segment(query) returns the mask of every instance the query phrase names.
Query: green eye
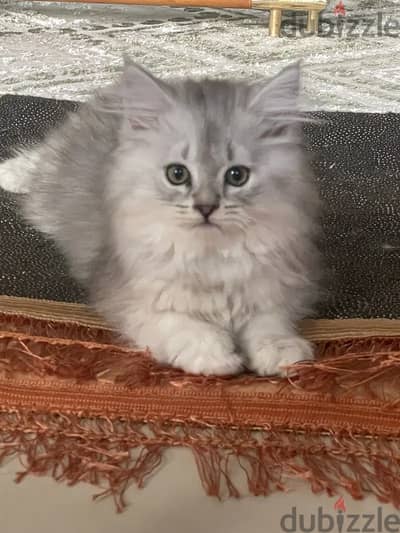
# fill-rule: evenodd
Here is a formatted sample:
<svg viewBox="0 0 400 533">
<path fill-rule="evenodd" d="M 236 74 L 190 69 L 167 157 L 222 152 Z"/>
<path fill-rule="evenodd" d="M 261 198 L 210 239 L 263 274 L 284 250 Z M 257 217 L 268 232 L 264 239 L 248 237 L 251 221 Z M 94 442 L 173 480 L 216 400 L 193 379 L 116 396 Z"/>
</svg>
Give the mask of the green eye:
<svg viewBox="0 0 400 533">
<path fill-rule="evenodd" d="M 250 171 L 248 167 L 242 166 L 235 166 L 228 169 L 225 174 L 225 184 L 235 187 L 241 187 L 245 185 L 248 181 L 250 176 Z"/>
<path fill-rule="evenodd" d="M 184 165 L 176 164 L 170 164 L 166 169 L 166 176 L 168 180 L 172 185 L 176 186 L 180 186 L 190 184 L 191 178 L 190 172 Z"/>
</svg>

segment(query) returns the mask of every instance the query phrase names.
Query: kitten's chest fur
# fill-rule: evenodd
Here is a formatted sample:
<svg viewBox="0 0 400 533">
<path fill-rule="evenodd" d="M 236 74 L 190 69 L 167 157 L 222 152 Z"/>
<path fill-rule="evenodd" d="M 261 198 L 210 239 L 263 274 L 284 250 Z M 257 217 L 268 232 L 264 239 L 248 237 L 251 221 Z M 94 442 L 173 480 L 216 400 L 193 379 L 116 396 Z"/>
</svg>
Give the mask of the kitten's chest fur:
<svg viewBox="0 0 400 533">
<path fill-rule="evenodd" d="M 252 254 L 243 251 L 240 257 L 218 254 L 212 254 L 204 258 L 191 259 L 184 256 L 175 255 L 167 261 L 158 260 L 142 269 L 133 284 L 136 299 L 143 302 L 154 311 L 161 312 L 172 311 L 186 314 L 236 329 L 244 323 L 248 316 L 271 308 L 279 296 L 279 280 L 275 279 L 271 268 L 257 260 Z"/>
</svg>

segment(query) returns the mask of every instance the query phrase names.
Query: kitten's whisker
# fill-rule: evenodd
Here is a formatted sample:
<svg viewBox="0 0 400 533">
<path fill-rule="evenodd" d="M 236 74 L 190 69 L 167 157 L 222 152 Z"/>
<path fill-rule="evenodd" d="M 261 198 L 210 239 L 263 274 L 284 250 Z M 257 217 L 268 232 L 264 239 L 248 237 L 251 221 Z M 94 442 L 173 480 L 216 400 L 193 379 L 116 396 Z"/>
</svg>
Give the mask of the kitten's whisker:
<svg viewBox="0 0 400 533">
<path fill-rule="evenodd" d="M 227 219 L 227 222 L 231 224 L 233 224 L 244 229 L 248 228 L 249 226 L 250 225 L 248 220 L 240 220 L 233 218 L 229 218 L 231 219 Z"/>
<path fill-rule="evenodd" d="M 245 222 L 247 221 L 240 220 L 233 218 L 229 217 L 231 218 L 224 218 L 219 222 L 224 225 L 227 224 L 234 225 L 243 230 L 247 228 L 248 226 L 249 225 Z"/>
</svg>

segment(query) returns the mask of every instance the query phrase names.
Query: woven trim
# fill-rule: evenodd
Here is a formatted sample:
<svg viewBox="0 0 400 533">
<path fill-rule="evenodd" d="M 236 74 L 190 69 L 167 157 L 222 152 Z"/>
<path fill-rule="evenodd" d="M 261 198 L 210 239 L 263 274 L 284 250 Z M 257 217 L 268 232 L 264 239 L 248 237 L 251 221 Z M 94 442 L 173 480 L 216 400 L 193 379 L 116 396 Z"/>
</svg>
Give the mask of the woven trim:
<svg viewBox="0 0 400 533">
<path fill-rule="evenodd" d="M 104 488 L 99 496 L 113 495 L 118 511 L 124 508 L 124 493 L 132 481 L 142 488 L 149 475 L 160 466 L 164 451 L 172 446 L 187 447 L 192 451 L 202 484 L 208 494 L 220 497 L 224 495 L 239 496 L 239 490 L 232 480 L 231 469 L 234 464 L 241 466 L 250 494 L 265 495 L 275 490 L 285 490 L 288 478 L 301 478 L 307 481 L 313 491 L 333 494 L 343 488 L 356 499 L 370 491 L 380 499 L 400 507 L 398 480 L 400 476 L 400 400 L 398 396 L 398 382 L 400 378 L 400 321 L 379 320 L 305 321 L 303 331 L 316 343 L 317 362 L 297 365 L 297 376 L 291 380 L 262 378 L 247 374 L 230 378 L 190 376 L 178 370 L 159 366 L 146 351 L 135 349 L 121 343 L 116 334 L 85 306 L 0 296 L 0 462 L 17 454 L 25 468 L 16 477 L 19 482 L 29 473 L 51 475 L 70 484 L 85 481 Z"/>
<path fill-rule="evenodd" d="M 98 315 L 87 306 L 83 304 L 50 301 L 0 295 L 0 312 L 12 315 L 21 315 L 34 318 L 63 322 L 70 322 L 89 327 L 97 326 L 103 329 L 112 329 Z"/>
<path fill-rule="evenodd" d="M 0 313 L 7 313 L 11 315 L 21 315 L 28 317 L 49 320 L 53 322 L 69 322 L 78 324 L 82 326 L 95 327 L 112 331 L 111 327 L 86 305 L 82 304 L 48 301 L 0 295 Z M 301 323 L 300 328 L 305 337 L 312 341 L 340 339 L 345 338 L 377 336 L 390 337 L 400 335 L 400 320 L 380 319 L 321 319 L 319 320 L 306 320 Z"/>
</svg>

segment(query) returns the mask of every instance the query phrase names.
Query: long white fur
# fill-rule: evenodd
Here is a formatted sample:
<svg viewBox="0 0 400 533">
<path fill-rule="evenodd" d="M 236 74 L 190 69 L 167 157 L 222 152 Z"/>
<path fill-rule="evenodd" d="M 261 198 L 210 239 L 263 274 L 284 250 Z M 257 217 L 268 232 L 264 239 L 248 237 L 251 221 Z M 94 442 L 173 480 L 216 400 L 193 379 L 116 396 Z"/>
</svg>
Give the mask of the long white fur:
<svg viewBox="0 0 400 533">
<path fill-rule="evenodd" d="M 25 194 L 29 192 L 32 171 L 40 159 L 40 154 L 38 150 L 31 149 L 18 152 L 16 152 L 15 156 L 5 161 L 0 164 L 0 187 L 7 191 L 18 194 Z"/>
</svg>

